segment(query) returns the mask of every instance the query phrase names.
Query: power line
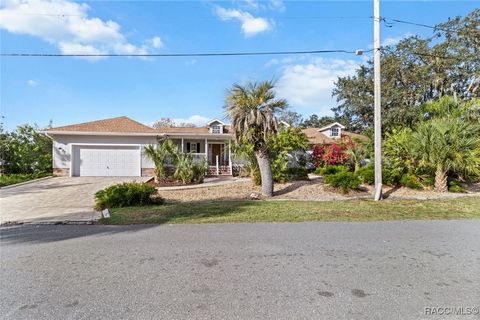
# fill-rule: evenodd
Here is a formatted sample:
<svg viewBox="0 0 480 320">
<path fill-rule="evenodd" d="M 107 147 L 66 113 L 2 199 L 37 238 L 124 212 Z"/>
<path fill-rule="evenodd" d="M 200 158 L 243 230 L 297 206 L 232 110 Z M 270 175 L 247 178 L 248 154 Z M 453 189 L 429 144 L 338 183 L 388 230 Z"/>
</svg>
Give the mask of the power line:
<svg viewBox="0 0 480 320">
<path fill-rule="evenodd" d="M 311 50 L 307 51 L 276 51 L 254 52 L 225 52 L 191 53 L 175 53 L 153 54 L 61 54 L 39 53 L 1 53 L 0 56 L 5 57 L 205 57 L 228 56 L 250 56 L 273 55 L 283 55 L 306 54 L 315 54 L 336 53 L 355 54 L 356 50 Z M 374 50 L 372 49 L 366 50 L 363 52 L 369 52 Z"/>
<path fill-rule="evenodd" d="M 396 19 L 385 18 L 381 18 L 381 20 L 385 22 L 386 24 L 391 23 L 398 23 L 416 26 L 431 29 L 435 31 L 441 31 L 449 33 L 458 33 L 458 31 L 456 30 L 442 28 L 435 26 L 428 25 L 420 23 L 413 22 L 404 20 Z M 391 27 L 391 24 L 386 26 Z"/>
</svg>

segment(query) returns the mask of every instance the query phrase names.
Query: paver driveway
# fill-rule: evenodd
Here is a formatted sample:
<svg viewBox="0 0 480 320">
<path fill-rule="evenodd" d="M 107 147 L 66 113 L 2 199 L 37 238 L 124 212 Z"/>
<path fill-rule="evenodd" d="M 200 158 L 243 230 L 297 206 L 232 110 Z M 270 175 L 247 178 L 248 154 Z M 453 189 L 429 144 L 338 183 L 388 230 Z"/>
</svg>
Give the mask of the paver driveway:
<svg viewBox="0 0 480 320">
<path fill-rule="evenodd" d="M 94 203 L 93 195 L 97 191 L 109 185 L 127 181 L 145 181 L 149 178 L 121 177 L 57 177 L 49 179 L 43 180 L 11 188 L 0 190 L 0 222 L 2 223 L 14 221 L 19 222 L 36 222 L 61 220 L 78 221 L 87 221 L 99 217 L 99 213 L 94 211 L 93 207 Z"/>
</svg>

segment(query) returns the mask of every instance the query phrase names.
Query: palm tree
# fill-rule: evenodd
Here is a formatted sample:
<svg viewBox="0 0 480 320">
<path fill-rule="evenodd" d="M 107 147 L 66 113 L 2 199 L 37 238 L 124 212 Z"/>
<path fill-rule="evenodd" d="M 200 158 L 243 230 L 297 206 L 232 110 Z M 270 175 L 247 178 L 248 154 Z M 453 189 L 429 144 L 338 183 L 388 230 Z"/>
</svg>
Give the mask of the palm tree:
<svg viewBox="0 0 480 320">
<path fill-rule="evenodd" d="M 472 122 L 464 121 L 458 118 L 445 117 L 431 120 L 421 123 L 413 135 L 414 145 L 420 157 L 420 166 L 430 169 L 435 171 L 435 191 L 440 192 L 444 192 L 448 191 L 447 179 L 449 172 L 462 176 L 466 174 L 480 175 L 480 127 Z"/>
<path fill-rule="evenodd" d="M 150 145 L 146 146 L 143 153 L 153 161 L 155 167 L 154 172 L 156 182 L 163 180 L 167 177 L 166 170 L 166 165 L 169 160 L 173 161 L 178 154 L 178 147 L 171 139 L 167 139 L 158 142 L 157 145 Z"/>
<path fill-rule="evenodd" d="M 226 99 L 226 103 L 225 110 L 231 121 L 231 125 L 235 140 L 237 144 L 252 144 L 260 171 L 262 187 L 262 194 L 267 197 L 273 196 L 273 178 L 267 143 L 268 138 L 277 133 L 278 129 L 276 114 L 287 107 L 287 100 L 275 98 L 274 85 L 271 81 L 265 81 L 260 83 L 251 82 L 244 86 L 236 84 L 231 88 Z"/>
</svg>

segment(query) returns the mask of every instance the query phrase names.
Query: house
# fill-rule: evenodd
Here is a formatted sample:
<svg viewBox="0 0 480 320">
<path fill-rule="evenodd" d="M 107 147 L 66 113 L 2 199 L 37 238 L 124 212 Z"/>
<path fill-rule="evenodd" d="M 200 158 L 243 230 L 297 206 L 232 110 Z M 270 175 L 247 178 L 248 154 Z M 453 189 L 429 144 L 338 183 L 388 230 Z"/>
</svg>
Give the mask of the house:
<svg viewBox="0 0 480 320">
<path fill-rule="evenodd" d="M 337 122 L 328 125 L 321 128 L 306 128 L 301 131 L 307 136 L 310 146 L 319 145 L 329 145 L 340 141 L 348 137 L 353 140 L 368 141 L 368 137 L 358 134 L 349 132 L 344 130 L 345 126 Z"/>
<path fill-rule="evenodd" d="M 188 128 L 181 127 L 155 128 L 142 124 L 127 117 L 119 117 L 47 129 L 41 132 L 53 139 L 53 174 L 59 176 L 153 176 L 154 165 L 152 161 L 143 154 L 143 149 L 148 145 L 157 143 L 160 139 L 169 138 L 177 144 L 182 152 L 192 154 L 195 160 L 206 159 L 209 165 L 208 174 L 216 175 L 232 173 L 232 168 L 230 144 L 233 136 L 228 125 L 217 119 L 208 122 L 204 127 Z"/>
</svg>

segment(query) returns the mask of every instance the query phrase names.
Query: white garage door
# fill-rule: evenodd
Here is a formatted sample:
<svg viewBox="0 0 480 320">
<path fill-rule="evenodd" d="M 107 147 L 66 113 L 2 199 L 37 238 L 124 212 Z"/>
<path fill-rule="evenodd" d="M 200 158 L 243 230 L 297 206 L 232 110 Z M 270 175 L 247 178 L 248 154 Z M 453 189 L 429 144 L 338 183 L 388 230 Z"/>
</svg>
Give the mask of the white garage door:
<svg viewBox="0 0 480 320">
<path fill-rule="evenodd" d="M 134 146 L 130 147 L 125 146 L 75 146 L 74 151 L 73 176 L 140 176 L 140 152 L 139 147 Z"/>
</svg>

